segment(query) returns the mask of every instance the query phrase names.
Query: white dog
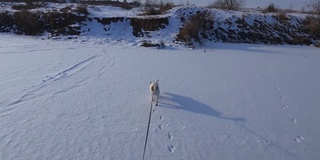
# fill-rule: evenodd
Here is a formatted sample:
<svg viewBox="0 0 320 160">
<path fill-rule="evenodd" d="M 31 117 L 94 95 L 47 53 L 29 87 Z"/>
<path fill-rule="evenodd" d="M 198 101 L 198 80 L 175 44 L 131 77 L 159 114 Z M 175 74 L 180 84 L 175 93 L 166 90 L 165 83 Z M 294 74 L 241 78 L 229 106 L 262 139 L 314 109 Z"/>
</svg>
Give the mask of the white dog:
<svg viewBox="0 0 320 160">
<path fill-rule="evenodd" d="M 156 102 L 156 106 L 158 105 L 158 101 L 160 93 L 160 91 L 158 81 L 160 80 L 158 80 L 150 82 L 150 92 L 152 97 L 152 101 L 155 101 Z"/>
</svg>

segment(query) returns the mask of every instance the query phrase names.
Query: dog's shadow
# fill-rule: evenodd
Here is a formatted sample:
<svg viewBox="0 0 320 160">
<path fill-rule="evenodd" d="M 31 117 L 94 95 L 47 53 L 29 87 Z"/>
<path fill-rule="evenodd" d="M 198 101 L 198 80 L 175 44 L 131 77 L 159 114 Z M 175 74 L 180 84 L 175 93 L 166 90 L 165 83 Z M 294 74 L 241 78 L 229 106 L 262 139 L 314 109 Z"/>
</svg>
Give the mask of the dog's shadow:
<svg viewBox="0 0 320 160">
<path fill-rule="evenodd" d="M 230 117 L 224 115 L 220 112 L 209 106 L 205 104 L 188 97 L 171 93 L 165 92 L 164 91 L 164 96 L 162 96 L 159 98 L 167 101 L 170 103 L 166 103 L 160 100 L 159 103 L 160 106 L 163 107 L 171 108 L 176 109 L 181 109 L 195 113 L 212 116 L 218 118 L 229 120 L 237 122 L 242 122 L 246 120 L 244 118 L 240 118 Z"/>
<path fill-rule="evenodd" d="M 171 93 L 164 92 L 163 96 L 160 96 L 159 103 L 159 107 L 164 107 L 176 109 L 180 109 L 199 114 L 208 115 L 214 117 L 232 121 L 241 127 L 249 133 L 250 133 L 270 143 L 270 145 L 289 155 L 295 159 L 301 159 L 301 158 L 287 150 L 277 143 L 272 141 L 261 135 L 261 134 L 241 123 L 245 121 L 245 118 L 231 117 L 226 116 L 222 113 L 209 106 L 205 104 L 188 97 Z"/>
</svg>

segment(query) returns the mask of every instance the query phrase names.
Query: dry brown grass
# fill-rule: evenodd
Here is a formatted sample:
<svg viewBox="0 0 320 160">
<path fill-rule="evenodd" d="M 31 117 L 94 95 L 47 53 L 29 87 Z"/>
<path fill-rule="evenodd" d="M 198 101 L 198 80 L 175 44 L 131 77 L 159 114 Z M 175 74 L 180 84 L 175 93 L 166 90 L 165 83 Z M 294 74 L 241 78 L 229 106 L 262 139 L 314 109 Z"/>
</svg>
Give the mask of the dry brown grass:
<svg viewBox="0 0 320 160">
<path fill-rule="evenodd" d="M 289 19 L 287 16 L 286 12 L 281 11 L 279 12 L 278 12 L 276 16 L 278 20 L 282 22 L 290 20 Z"/>
<path fill-rule="evenodd" d="M 200 35 L 201 30 L 206 28 L 206 26 L 209 26 L 213 24 L 213 19 L 211 14 L 207 11 L 203 11 L 192 16 L 189 21 L 186 22 L 177 35 L 177 40 L 185 42 L 187 45 L 191 46 L 193 45 L 193 41 L 198 43 L 202 45 L 202 41 Z"/>
<path fill-rule="evenodd" d="M 160 4 L 159 6 L 147 6 L 145 9 L 144 13 L 140 14 L 143 15 L 158 15 L 163 14 L 174 7 L 174 4 L 172 3 L 162 3 L 164 4 Z M 156 9 L 157 8 L 159 9 Z"/>
<path fill-rule="evenodd" d="M 174 6 L 174 4 L 172 3 L 167 2 L 169 3 L 160 4 L 159 11 L 160 9 L 161 14 L 162 14 L 168 11 L 169 10 L 171 10 Z"/>
<path fill-rule="evenodd" d="M 320 19 L 319 17 L 311 16 L 307 16 L 303 22 L 303 26 L 304 30 L 306 30 L 310 35 L 319 36 L 320 36 Z"/>
</svg>

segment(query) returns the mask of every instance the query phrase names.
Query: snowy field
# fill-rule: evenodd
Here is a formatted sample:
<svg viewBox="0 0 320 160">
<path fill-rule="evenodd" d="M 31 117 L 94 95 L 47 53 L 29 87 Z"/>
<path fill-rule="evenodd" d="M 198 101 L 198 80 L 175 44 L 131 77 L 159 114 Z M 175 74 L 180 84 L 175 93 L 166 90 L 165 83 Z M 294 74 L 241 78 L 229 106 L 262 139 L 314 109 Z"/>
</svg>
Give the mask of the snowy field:
<svg viewBox="0 0 320 160">
<path fill-rule="evenodd" d="M 159 159 L 244 160 L 311 160 L 320 158 L 320 84 L 320 49 L 304 46 L 274 46 L 243 44 L 212 44 L 212 49 L 202 49 L 170 48 L 161 50 L 123 45 L 112 45 L 98 39 L 58 40 L 43 40 L 30 37 L 0 34 L 0 160 L 25 160 L 46 159 L 50 160 L 67 159 L 83 160 L 94 159 L 101 160 L 116 159 L 123 160 L 130 159 L 134 160 L 142 158 L 150 107 L 149 81 L 159 79 L 161 94 L 158 106 L 153 109 L 145 159 Z"/>
</svg>

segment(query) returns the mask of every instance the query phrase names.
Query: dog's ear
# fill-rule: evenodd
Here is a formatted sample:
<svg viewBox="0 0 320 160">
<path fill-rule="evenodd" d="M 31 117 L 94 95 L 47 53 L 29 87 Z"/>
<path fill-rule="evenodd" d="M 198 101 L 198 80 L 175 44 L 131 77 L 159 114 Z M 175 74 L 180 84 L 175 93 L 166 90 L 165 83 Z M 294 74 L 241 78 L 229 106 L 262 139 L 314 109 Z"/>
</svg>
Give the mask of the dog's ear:
<svg viewBox="0 0 320 160">
<path fill-rule="evenodd" d="M 160 79 L 156 80 L 156 82 L 160 81 L 158 80 Z"/>
<path fill-rule="evenodd" d="M 152 83 L 151 81 L 150 84 Z"/>
</svg>

